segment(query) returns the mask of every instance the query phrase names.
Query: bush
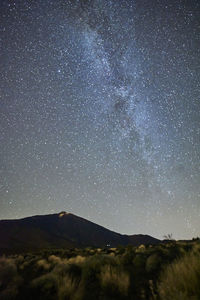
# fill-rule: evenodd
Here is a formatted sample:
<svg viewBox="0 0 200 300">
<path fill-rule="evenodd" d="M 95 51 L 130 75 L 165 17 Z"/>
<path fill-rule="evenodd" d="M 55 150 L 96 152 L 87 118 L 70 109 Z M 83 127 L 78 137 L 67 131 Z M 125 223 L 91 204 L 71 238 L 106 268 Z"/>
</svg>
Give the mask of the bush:
<svg viewBox="0 0 200 300">
<path fill-rule="evenodd" d="M 99 249 L 88 248 L 84 249 L 66 249 L 44 250 L 37 252 L 0 258 L 0 300 L 33 300 L 37 299 L 80 300 L 136 300 L 148 300 L 152 299 L 161 300 L 195 300 L 200 299 L 200 241 L 182 241 L 146 247 L 127 247 Z M 110 254 L 114 254 L 113 258 Z"/>
<path fill-rule="evenodd" d="M 196 300 L 200 299 L 200 254 L 192 252 L 187 254 L 182 258 L 176 261 L 172 265 L 167 266 L 161 277 L 160 283 L 158 285 L 158 293 L 159 295 L 157 299 L 166 300 Z"/>
<path fill-rule="evenodd" d="M 46 271 L 48 271 L 50 269 L 50 265 L 45 259 L 41 259 L 37 261 L 37 266 L 42 269 Z"/>
<path fill-rule="evenodd" d="M 79 280 L 69 275 L 65 275 L 62 279 L 61 277 L 59 282 L 58 289 L 58 295 L 57 299 L 62 300 L 70 299 L 74 299 L 75 297 L 76 292 L 78 289 L 79 284 Z"/>
<path fill-rule="evenodd" d="M 104 289 L 107 294 L 116 295 L 116 296 L 120 296 L 120 294 L 123 296 L 127 296 L 128 292 L 129 285 L 130 283 L 129 274 L 120 269 L 118 266 L 117 266 L 106 265 L 102 267 L 100 274 L 100 280 L 102 288 Z"/>
<path fill-rule="evenodd" d="M 51 300 L 56 299 L 58 289 L 58 285 L 59 279 L 57 275 L 58 274 L 50 273 L 41 276 L 38 278 L 34 279 L 31 283 L 31 295 L 38 299 L 49 299 L 47 300 L 53 299 Z"/>
<path fill-rule="evenodd" d="M 147 273 L 152 273 L 156 272 L 160 269 L 160 265 L 162 261 L 160 256 L 156 253 L 151 255 L 147 258 L 146 263 L 146 269 Z"/>
<path fill-rule="evenodd" d="M 21 285 L 23 281 L 21 277 L 19 276 L 16 265 L 14 259 L 2 257 L 1 259 L 0 257 L 0 298 L 1 300 L 5 299 L 15 299 L 18 294 L 19 288 Z"/>
</svg>

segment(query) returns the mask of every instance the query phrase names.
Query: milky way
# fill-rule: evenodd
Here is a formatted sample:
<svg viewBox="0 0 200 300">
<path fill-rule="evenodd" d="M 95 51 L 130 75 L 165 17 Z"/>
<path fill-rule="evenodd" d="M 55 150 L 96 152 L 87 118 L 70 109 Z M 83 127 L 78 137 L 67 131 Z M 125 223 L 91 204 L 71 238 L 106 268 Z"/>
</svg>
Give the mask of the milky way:
<svg viewBox="0 0 200 300">
<path fill-rule="evenodd" d="M 192 238 L 200 235 L 200 46 L 200 1 L 164 0 L 109 1 L 105 0 L 70 0 L 6 1 L 2 0 L 0 6 L 1 21 L 0 28 L 1 60 L 0 89 L 0 219 L 17 218 L 37 214 L 47 214 L 65 210 L 86 218 L 120 233 L 146 233 L 161 238 L 164 234 L 173 233 L 174 238 Z"/>
</svg>

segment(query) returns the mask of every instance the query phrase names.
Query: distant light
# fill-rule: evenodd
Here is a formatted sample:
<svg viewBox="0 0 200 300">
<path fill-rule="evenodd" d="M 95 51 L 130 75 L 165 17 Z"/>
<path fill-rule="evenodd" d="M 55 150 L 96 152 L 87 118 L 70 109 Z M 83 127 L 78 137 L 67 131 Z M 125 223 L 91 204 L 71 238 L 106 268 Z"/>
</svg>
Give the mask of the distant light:
<svg viewBox="0 0 200 300">
<path fill-rule="evenodd" d="M 63 212 L 59 213 L 59 218 L 63 217 L 64 216 L 69 214 L 71 213 L 66 212 Z"/>
</svg>

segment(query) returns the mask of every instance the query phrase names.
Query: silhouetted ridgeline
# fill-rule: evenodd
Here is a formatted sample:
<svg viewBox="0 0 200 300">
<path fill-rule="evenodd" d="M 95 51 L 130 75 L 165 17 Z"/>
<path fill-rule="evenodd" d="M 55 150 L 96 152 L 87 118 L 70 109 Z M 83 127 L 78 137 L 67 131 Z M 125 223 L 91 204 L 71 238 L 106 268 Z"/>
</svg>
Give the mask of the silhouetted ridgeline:
<svg viewBox="0 0 200 300">
<path fill-rule="evenodd" d="M 15 249 L 16 251 L 25 250 L 61 248 L 84 247 L 90 246 L 95 247 L 115 247 L 122 244 L 123 246 L 130 245 L 137 246 L 141 244 L 147 245 L 148 244 L 156 244 L 161 241 L 148 235 L 124 235 L 114 232 L 87 220 L 70 213 L 62 212 L 58 214 L 54 214 L 29 217 L 17 220 L 0 220 L 0 246 L 1 252 L 6 251 L 11 251 Z"/>
</svg>

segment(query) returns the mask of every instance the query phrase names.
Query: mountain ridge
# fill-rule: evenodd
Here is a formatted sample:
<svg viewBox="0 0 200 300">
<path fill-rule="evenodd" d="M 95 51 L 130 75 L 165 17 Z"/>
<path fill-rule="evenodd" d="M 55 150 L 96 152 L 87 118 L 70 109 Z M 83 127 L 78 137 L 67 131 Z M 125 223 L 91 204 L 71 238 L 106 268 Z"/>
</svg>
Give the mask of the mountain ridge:
<svg viewBox="0 0 200 300">
<path fill-rule="evenodd" d="M 161 242 L 160 240 L 148 235 L 138 234 L 132 235 L 120 234 L 88 220 L 65 211 L 59 213 L 44 215 L 38 215 L 17 219 L 12 219 L 0 220 L 0 245 L 1 253 L 3 249 L 45 249 L 81 247 L 115 247 L 121 245 L 125 246 L 131 244 L 129 245 L 137 246 L 141 244 L 156 244 Z"/>
</svg>

